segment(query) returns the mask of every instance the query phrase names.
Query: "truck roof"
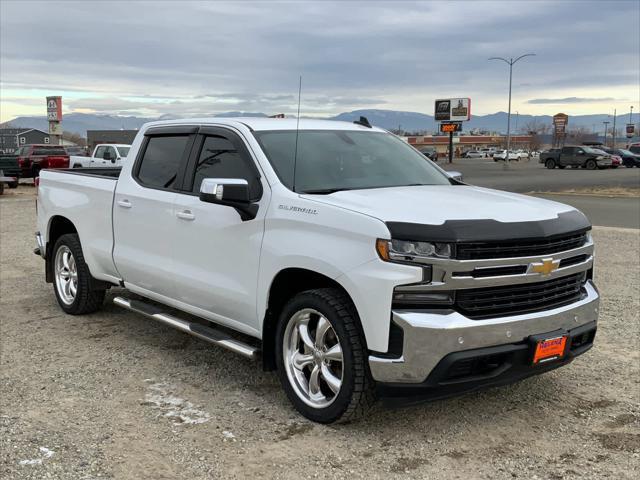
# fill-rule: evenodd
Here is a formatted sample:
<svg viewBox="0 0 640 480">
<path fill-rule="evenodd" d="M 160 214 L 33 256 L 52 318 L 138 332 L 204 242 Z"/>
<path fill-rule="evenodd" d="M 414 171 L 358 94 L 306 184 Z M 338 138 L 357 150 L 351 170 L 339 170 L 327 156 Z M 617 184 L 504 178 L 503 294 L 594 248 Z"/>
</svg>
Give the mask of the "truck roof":
<svg viewBox="0 0 640 480">
<path fill-rule="evenodd" d="M 255 131 L 288 130 L 296 130 L 298 121 L 294 118 L 284 118 L 236 117 L 232 118 L 214 117 L 212 118 L 201 118 L 159 121 L 145 124 L 145 127 L 164 125 L 187 125 L 196 124 L 200 125 L 209 124 L 226 125 L 238 127 L 244 125 Z M 300 119 L 299 126 L 299 130 L 340 130 L 385 132 L 386 130 L 376 127 L 369 128 L 364 126 L 349 122 L 329 120 L 309 119 Z"/>
</svg>

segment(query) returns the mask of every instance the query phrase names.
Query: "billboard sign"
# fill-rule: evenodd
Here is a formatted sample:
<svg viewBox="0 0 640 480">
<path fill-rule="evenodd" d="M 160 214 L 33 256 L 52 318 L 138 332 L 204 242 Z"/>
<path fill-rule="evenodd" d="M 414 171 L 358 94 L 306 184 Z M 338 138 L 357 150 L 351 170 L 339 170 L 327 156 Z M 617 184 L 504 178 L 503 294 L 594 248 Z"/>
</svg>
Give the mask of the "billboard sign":
<svg viewBox="0 0 640 480">
<path fill-rule="evenodd" d="M 462 122 L 442 122 L 440 125 L 440 132 L 445 133 L 459 132 L 462 131 Z"/>
<path fill-rule="evenodd" d="M 61 123 L 59 122 L 49 122 L 49 132 L 47 132 L 51 135 L 62 135 L 63 132 Z"/>
<path fill-rule="evenodd" d="M 469 121 L 471 116 L 470 107 L 470 98 L 453 98 L 451 99 L 439 99 L 435 101 L 435 105 L 434 116 L 436 121 Z"/>
<path fill-rule="evenodd" d="M 626 137 L 629 138 L 633 138 L 635 134 L 635 125 L 632 123 L 628 123 L 626 126 Z"/>
<path fill-rule="evenodd" d="M 561 113 L 559 113 L 553 116 L 554 132 L 556 136 L 561 135 L 565 135 L 568 123 L 568 115 Z"/>
<path fill-rule="evenodd" d="M 53 122 L 62 122 L 62 101 L 60 96 L 52 96 L 50 97 L 46 97 L 47 107 L 47 113 L 48 121 Z"/>
</svg>

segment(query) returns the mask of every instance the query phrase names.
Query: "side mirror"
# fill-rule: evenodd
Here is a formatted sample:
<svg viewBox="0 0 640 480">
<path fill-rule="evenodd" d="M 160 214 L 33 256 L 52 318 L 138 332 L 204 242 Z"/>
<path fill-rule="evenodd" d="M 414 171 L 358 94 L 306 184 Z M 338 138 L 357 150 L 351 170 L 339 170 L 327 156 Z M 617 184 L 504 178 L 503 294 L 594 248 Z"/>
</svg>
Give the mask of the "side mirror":
<svg viewBox="0 0 640 480">
<path fill-rule="evenodd" d="M 461 172 L 457 171 L 446 171 L 447 175 L 454 180 L 461 182 L 463 181 L 463 176 Z"/>
<path fill-rule="evenodd" d="M 258 210 L 258 205 L 251 202 L 248 182 L 244 179 L 206 178 L 202 180 L 199 197 L 202 202 L 216 204 L 233 207 L 237 210 L 243 220 L 249 220 L 255 218 Z"/>
<path fill-rule="evenodd" d="M 117 159 L 116 158 L 112 158 L 111 161 L 111 163 L 115 164 L 116 162 L 116 161 L 120 159 L 119 158 Z"/>
<path fill-rule="evenodd" d="M 581 150 L 581 151 L 578 152 L 578 155 L 584 155 L 585 152 Z"/>
</svg>

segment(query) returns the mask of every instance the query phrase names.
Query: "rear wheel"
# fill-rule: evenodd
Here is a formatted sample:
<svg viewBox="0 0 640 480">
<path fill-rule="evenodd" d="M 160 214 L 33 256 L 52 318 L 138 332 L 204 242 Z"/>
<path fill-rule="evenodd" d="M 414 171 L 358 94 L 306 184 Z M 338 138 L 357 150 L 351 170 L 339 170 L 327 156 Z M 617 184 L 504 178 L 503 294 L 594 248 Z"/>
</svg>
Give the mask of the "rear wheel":
<svg viewBox="0 0 640 480">
<path fill-rule="evenodd" d="M 88 267 L 85 262 L 78 234 L 65 234 L 58 239 L 52 251 L 52 258 L 48 260 L 53 262 L 54 282 L 54 291 L 60 307 L 68 314 L 77 315 L 95 312 L 101 308 L 105 297 L 105 289 L 92 289 L 92 278 Z"/>
<path fill-rule="evenodd" d="M 342 422 L 356 419 L 365 415 L 374 402 L 374 386 L 368 370 L 365 343 L 359 328 L 357 313 L 350 299 L 340 289 L 324 288 L 302 292 L 291 299 L 283 309 L 276 333 L 276 363 L 280 379 L 286 394 L 296 409 L 308 419 L 322 423 Z"/>
<path fill-rule="evenodd" d="M 597 168 L 597 164 L 595 160 L 591 159 L 589 159 L 585 164 L 585 168 L 586 168 L 589 170 L 594 170 Z"/>
<path fill-rule="evenodd" d="M 549 169 L 553 169 L 556 167 L 556 163 L 555 160 L 551 159 L 547 159 L 545 163 L 546 168 Z"/>
<path fill-rule="evenodd" d="M 567 167 L 564 165 L 558 165 L 558 168 L 560 169 L 564 169 Z"/>
<path fill-rule="evenodd" d="M 8 186 L 10 189 L 14 189 L 18 187 L 19 182 L 17 179 L 16 181 L 9 183 Z"/>
</svg>

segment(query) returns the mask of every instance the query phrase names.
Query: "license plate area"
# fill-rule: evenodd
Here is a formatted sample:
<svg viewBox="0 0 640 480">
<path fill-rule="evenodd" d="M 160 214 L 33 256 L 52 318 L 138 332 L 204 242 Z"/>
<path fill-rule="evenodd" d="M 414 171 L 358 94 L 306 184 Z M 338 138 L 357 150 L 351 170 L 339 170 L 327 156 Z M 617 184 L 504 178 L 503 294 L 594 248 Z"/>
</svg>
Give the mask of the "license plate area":
<svg viewBox="0 0 640 480">
<path fill-rule="evenodd" d="M 568 334 L 565 332 L 554 332 L 550 334 L 535 336 L 531 338 L 533 345 L 533 352 L 532 365 L 540 365 L 561 360 L 565 357 L 568 343 Z"/>
</svg>

